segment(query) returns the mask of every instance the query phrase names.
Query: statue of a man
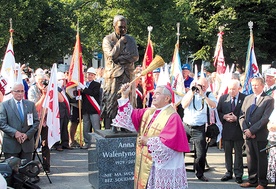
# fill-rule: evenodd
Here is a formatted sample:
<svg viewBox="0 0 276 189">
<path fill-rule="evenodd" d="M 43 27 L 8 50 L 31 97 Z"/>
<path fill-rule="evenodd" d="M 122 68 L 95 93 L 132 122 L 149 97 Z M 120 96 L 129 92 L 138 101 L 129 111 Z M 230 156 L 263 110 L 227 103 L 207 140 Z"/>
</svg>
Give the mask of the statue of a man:
<svg viewBox="0 0 276 189">
<path fill-rule="evenodd" d="M 137 46 L 134 38 L 126 34 L 127 32 L 127 21 L 125 17 L 121 15 L 117 15 L 114 17 L 113 24 L 114 32 L 104 37 L 102 46 L 105 60 L 105 74 L 104 72 L 105 83 L 102 104 L 103 102 L 102 114 L 102 118 L 104 118 L 104 124 L 106 129 L 109 129 L 113 118 L 115 118 L 117 111 L 118 104 L 117 99 L 121 97 L 121 94 L 117 94 L 120 89 L 122 84 L 132 81 L 134 78 L 134 68 L 135 70 L 134 62 L 138 61 L 139 57 Z M 113 132 L 117 132 L 117 128 L 113 127 Z M 131 101 L 135 96 L 134 92 L 134 95 L 130 96 Z"/>
</svg>

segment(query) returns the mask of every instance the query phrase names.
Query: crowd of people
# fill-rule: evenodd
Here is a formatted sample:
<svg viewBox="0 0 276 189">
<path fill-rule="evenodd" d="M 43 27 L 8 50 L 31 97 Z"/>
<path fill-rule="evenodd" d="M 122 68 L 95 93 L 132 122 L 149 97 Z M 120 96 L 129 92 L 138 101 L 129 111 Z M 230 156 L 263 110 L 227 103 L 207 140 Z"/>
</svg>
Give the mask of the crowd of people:
<svg viewBox="0 0 276 189">
<path fill-rule="evenodd" d="M 247 95 L 242 93 L 242 81 L 245 73 L 234 72 L 231 79 L 227 82 L 227 91 L 220 95 L 217 87 L 221 85 L 218 74 L 205 72 L 196 76 L 191 71 L 191 66 L 185 63 L 182 67 L 182 71 L 186 93 L 176 110 L 183 123 L 185 135 L 187 135 L 189 143 L 193 145 L 194 151 L 194 166 L 195 176 L 200 180 L 206 182 L 209 180 L 204 174 L 206 163 L 206 129 L 208 126 L 208 119 L 210 119 L 209 124 L 220 121 L 222 125 L 222 135 L 221 146 L 225 153 L 225 167 L 226 171 L 220 181 L 224 182 L 235 178 L 236 183 L 242 188 L 254 187 L 258 189 L 262 189 L 267 187 L 268 183 L 275 183 L 275 167 L 276 163 L 275 158 L 276 124 L 274 106 L 274 101 L 276 90 L 276 68 L 270 68 L 264 72 L 263 77 L 252 78 L 251 83 L 253 94 Z M 126 128 L 132 131 L 138 131 L 137 147 L 139 154 L 143 154 L 143 157 L 148 157 L 148 153 L 151 153 L 152 161 L 156 164 L 150 164 L 151 168 L 146 180 L 154 183 L 147 183 L 147 186 L 158 186 L 155 182 L 159 181 L 158 172 L 151 170 L 156 168 L 158 158 L 162 158 L 164 154 L 152 153 L 151 150 L 153 145 L 151 140 L 155 140 L 155 144 L 162 149 L 162 144 L 178 152 L 179 151 L 171 147 L 164 142 L 168 136 L 161 135 L 166 131 L 166 127 L 159 127 L 158 139 L 161 140 L 161 144 L 155 139 L 156 133 L 152 133 L 156 128 L 154 124 L 161 124 L 156 120 L 159 114 L 155 115 L 158 110 L 163 111 L 169 104 L 162 104 L 159 99 L 159 94 L 165 94 L 161 101 L 165 103 L 166 95 L 170 94 L 163 89 L 159 92 L 164 86 L 156 86 L 152 98 L 152 107 L 145 109 L 141 108 L 145 102 L 144 107 L 148 105 L 148 99 L 143 102 L 143 98 L 150 98 L 150 96 L 143 97 L 137 93 L 137 109 L 131 106 L 128 97 L 130 86 L 126 83 L 122 88 L 123 93 L 121 98 L 117 100 L 119 108 L 116 117 L 113 121 L 114 126 Z M 141 173 L 141 167 L 135 166 L 135 185 L 146 185 L 139 175 Z M 246 153 L 248 171 L 248 181 L 243 181 L 244 171 L 243 153 Z M 142 80 L 137 80 L 136 86 L 142 94 Z M 160 69 L 155 69 L 153 72 L 157 84 Z M 183 146 L 187 145 L 186 137 L 178 137 L 179 142 L 182 142 Z M 163 123 L 178 125 L 172 121 L 168 120 Z M 142 160 L 137 157 L 136 158 L 136 166 Z M 182 132 L 175 128 L 170 131 L 177 132 Z M 182 181 L 182 188 L 186 187 L 185 181 Z M 166 169 L 159 170 L 166 174 Z M 189 151 L 189 149 L 184 149 L 184 153 Z M 144 145 L 148 148 L 144 152 Z M 174 161 L 172 156 L 170 161 Z M 270 149 L 266 148 L 271 145 Z M 179 166 L 183 164 L 179 162 Z"/>
<path fill-rule="evenodd" d="M 173 106 L 174 100 L 174 93 L 169 85 L 157 85 L 160 68 L 153 71 L 154 83 L 155 90 L 144 96 L 142 78 L 131 84 L 129 83 L 142 71 L 141 67 L 135 68 L 134 64 L 139 58 L 135 39 L 126 34 L 127 22 L 124 16 L 116 15 L 113 22 L 114 32 L 103 39 L 103 49 L 106 67 L 96 68 L 91 67 L 85 70 L 85 83 L 78 83 L 78 88 L 81 92 L 81 97 L 72 97 L 66 94 L 67 72 L 58 72 L 58 96 L 60 120 L 60 141 L 53 145 L 53 149 L 60 151 L 67 149 L 71 150 L 77 147 L 86 149 L 91 147 L 90 132 L 103 129 L 111 129 L 115 133 L 121 131 L 138 133 L 137 139 L 134 188 L 188 188 L 187 177 L 185 167 L 185 153 L 191 152 L 189 142 L 194 147 L 194 164 L 195 176 L 201 181 L 205 182 L 209 180 L 204 174 L 206 162 L 206 129 L 210 123 L 220 122 L 222 126 L 222 144 L 225 154 L 225 164 L 226 174 L 221 178 L 222 182 L 235 178 L 235 182 L 242 187 L 255 187 L 259 189 L 266 188 L 269 182 L 275 182 L 276 162 L 275 156 L 276 148 L 265 149 L 268 144 L 275 146 L 276 138 L 276 118 L 274 108 L 274 101 L 276 90 L 276 68 L 270 68 L 264 73 L 264 78 L 258 77 L 251 80 L 253 94 L 247 96 L 242 93 L 244 74 L 235 72 L 228 84 L 228 91 L 224 94 L 219 94 L 221 80 L 216 72 L 211 73 L 206 70 L 198 76 L 193 74 L 190 64 L 183 64 L 182 71 L 184 82 L 185 94 L 181 102 L 177 107 Z M 40 137 L 40 141 L 44 170 L 50 173 L 50 151 L 47 140 L 48 129 L 42 106 L 47 90 L 47 81 L 50 76 L 49 71 L 39 68 L 33 71 L 29 67 L 30 77 L 24 74 L 24 65 L 16 71 L 22 71 L 24 83 L 15 83 L 11 91 L 11 100 L 0 102 L 0 128 L 3 132 L 2 150 L 5 158 L 14 156 L 30 160 L 34 149 L 35 138 Z M 78 126 L 81 121 L 83 122 L 83 141 L 77 141 L 75 136 Z M 243 155 L 244 149 L 247 155 L 248 181 L 243 181 L 244 170 Z M 35 136 L 41 124 L 41 136 Z M 77 104 L 78 99 L 82 102 L 81 110 Z M 79 120 L 79 111 L 80 112 L 83 120 Z"/>
</svg>

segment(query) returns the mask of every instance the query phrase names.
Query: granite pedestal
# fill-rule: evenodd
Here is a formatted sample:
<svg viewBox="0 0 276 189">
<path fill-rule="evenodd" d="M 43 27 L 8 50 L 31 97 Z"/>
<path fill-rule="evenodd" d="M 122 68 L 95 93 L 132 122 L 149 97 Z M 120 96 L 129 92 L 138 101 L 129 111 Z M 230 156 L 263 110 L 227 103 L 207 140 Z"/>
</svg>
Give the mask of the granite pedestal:
<svg viewBox="0 0 276 189">
<path fill-rule="evenodd" d="M 137 133 L 122 133 L 120 132 L 115 134 L 110 130 L 99 130 L 91 134 L 92 148 L 89 148 L 88 153 L 88 159 L 89 181 L 94 189 L 129 189 L 133 188 L 134 176 L 135 155 L 136 147 L 136 141 Z"/>
</svg>

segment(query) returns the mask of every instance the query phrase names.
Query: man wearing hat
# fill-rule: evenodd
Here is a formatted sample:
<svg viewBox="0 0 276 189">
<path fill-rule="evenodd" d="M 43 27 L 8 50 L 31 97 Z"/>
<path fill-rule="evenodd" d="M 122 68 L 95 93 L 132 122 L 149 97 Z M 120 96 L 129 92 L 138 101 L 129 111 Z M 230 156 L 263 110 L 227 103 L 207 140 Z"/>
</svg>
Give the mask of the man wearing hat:
<svg viewBox="0 0 276 189">
<path fill-rule="evenodd" d="M 191 68 L 189 64 L 184 64 L 182 67 L 182 73 L 184 81 L 185 92 L 187 93 L 190 89 L 190 86 L 193 80 L 195 80 L 191 77 L 190 76 L 190 72 Z M 185 117 L 184 116 L 184 110 L 181 103 L 177 106 L 177 111 L 181 118 Z"/>
<path fill-rule="evenodd" d="M 100 101 L 100 85 L 101 84 L 96 81 L 95 82 L 96 74 L 96 70 L 92 67 L 90 67 L 87 71 L 87 80 L 85 84 L 85 85 L 79 83 L 79 86 L 82 90 L 82 104 L 83 124 L 83 133 L 85 145 L 81 148 L 85 149 L 89 148 L 91 144 L 90 136 L 89 133 L 91 132 L 92 128 L 95 130 L 99 130 L 100 128 L 100 105 L 99 107 Z"/>
<path fill-rule="evenodd" d="M 190 88 L 190 85 L 194 79 L 191 77 L 190 78 L 190 74 L 191 68 L 189 64 L 184 64 L 182 67 L 182 73 L 184 81 L 185 91 L 186 92 L 188 92 Z"/>
<path fill-rule="evenodd" d="M 276 88 L 275 82 L 276 70 L 275 68 L 270 68 L 266 71 L 265 76 L 265 88 L 264 90 L 266 94 L 271 96 L 273 97 L 274 92 L 273 92 Z"/>
</svg>

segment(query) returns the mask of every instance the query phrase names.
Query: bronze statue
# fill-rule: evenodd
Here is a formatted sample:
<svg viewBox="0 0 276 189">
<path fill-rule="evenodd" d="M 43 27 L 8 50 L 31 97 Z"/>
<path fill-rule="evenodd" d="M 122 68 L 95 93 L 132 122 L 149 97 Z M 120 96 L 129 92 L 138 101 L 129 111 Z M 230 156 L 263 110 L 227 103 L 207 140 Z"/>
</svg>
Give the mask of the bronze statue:
<svg viewBox="0 0 276 189">
<path fill-rule="evenodd" d="M 126 34 L 127 30 L 127 21 L 125 17 L 121 15 L 117 15 L 114 17 L 113 24 L 114 32 L 104 37 L 102 46 L 105 60 L 105 71 L 104 75 L 105 81 L 103 96 L 102 105 L 103 105 L 102 112 L 102 117 L 104 120 L 105 129 L 109 129 L 113 118 L 115 118 L 117 111 L 118 104 L 116 100 L 122 96 L 117 94 L 122 84 L 132 81 L 134 78 L 134 62 L 138 61 L 139 57 L 137 46 L 134 38 Z M 135 98 L 135 89 L 134 94 L 130 97 L 131 101 Z M 117 128 L 113 127 L 113 132 L 117 132 Z"/>
</svg>

